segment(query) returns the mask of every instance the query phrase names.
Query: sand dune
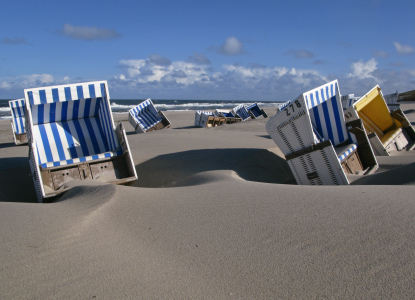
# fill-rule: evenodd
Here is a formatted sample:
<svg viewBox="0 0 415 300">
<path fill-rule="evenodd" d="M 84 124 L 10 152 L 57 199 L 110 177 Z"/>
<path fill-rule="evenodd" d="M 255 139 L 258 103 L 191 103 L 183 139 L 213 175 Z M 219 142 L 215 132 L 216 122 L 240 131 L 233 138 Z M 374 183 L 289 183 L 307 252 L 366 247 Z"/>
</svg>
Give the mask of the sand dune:
<svg viewBox="0 0 415 300">
<path fill-rule="evenodd" d="M 376 173 L 368 176 L 351 175 L 352 185 L 337 187 L 313 187 L 296 185 L 290 170 L 280 151 L 265 131 L 265 120 L 256 120 L 209 129 L 193 128 L 193 112 L 167 112 L 172 128 L 140 135 L 132 134 L 132 128 L 124 121 L 139 179 L 132 187 L 108 185 L 89 181 L 71 183 L 72 188 L 51 203 L 37 204 L 33 184 L 27 159 L 27 146 L 14 146 L 8 121 L 0 121 L 0 241 L 0 265 L 0 299 L 115 299 L 319 299 L 323 298 L 342 299 L 412 299 L 414 294 L 415 200 L 415 156 L 412 151 L 378 159 L 380 167 Z M 415 121 L 414 104 L 403 104 L 409 118 Z M 116 120 L 126 120 L 126 115 L 115 115 Z M 270 109 L 267 114 L 272 115 L 276 109 Z"/>
</svg>

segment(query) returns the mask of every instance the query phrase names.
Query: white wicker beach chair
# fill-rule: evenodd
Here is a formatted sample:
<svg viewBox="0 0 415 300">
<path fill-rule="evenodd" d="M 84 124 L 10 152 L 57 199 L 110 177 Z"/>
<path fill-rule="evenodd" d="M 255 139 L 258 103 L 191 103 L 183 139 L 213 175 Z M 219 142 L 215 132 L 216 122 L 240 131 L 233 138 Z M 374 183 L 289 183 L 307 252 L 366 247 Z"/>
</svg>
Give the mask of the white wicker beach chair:
<svg viewBox="0 0 415 300">
<path fill-rule="evenodd" d="M 246 106 L 242 104 L 239 105 L 232 109 L 232 113 L 236 116 L 242 119 L 242 121 L 245 121 L 249 119 L 255 119 L 255 116 L 247 110 Z"/>
<path fill-rule="evenodd" d="M 346 120 L 355 120 L 359 118 L 362 120 L 367 134 L 375 154 L 379 156 L 389 156 L 391 151 L 399 151 L 412 146 L 415 141 L 415 130 L 401 109 L 397 109 L 391 112 L 390 111 L 379 86 L 378 85 L 373 88 L 345 111 L 345 116 Z"/>
<path fill-rule="evenodd" d="M 259 117 L 267 118 L 268 116 L 263 109 L 260 109 L 257 103 L 254 103 L 250 105 L 245 108 L 256 118 L 261 118 Z"/>
<path fill-rule="evenodd" d="M 137 176 L 124 128 L 121 122 L 115 128 L 110 105 L 107 81 L 97 81 L 84 83 L 26 89 L 24 89 L 26 109 L 27 134 L 29 143 L 29 160 L 39 202 L 46 198 L 55 196 L 64 191 L 63 187 L 67 182 L 75 180 L 98 179 L 103 182 L 118 184 L 129 184 L 137 180 Z"/>
<path fill-rule="evenodd" d="M 26 144 L 28 143 L 26 131 L 25 126 L 25 102 L 23 98 L 21 99 L 13 100 L 9 101 L 9 105 L 11 110 L 11 114 L 12 118 L 11 123 L 14 139 L 16 145 Z"/>
<path fill-rule="evenodd" d="M 152 131 L 170 127 L 171 123 L 167 118 L 161 111 L 157 111 L 153 103 L 150 98 L 129 110 L 128 120 L 135 130 L 136 133 L 144 133 Z"/>
<path fill-rule="evenodd" d="M 271 117 L 266 126 L 267 131 L 284 154 L 298 184 L 305 185 L 340 185 L 349 184 L 345 173 L 354 173 L 358 171 L 374 172 L 378 167 L 375 157 L 362 127 L 361 123 L 347 124 L 356 136 L 350 135 L 347 130 L 340 98 L 340 93 L 337 80 L 302 94 L 296 99 L 283 104 L 275 116 Z M 365 159 L 361 160 L 360 151 Z"/>
</svg>

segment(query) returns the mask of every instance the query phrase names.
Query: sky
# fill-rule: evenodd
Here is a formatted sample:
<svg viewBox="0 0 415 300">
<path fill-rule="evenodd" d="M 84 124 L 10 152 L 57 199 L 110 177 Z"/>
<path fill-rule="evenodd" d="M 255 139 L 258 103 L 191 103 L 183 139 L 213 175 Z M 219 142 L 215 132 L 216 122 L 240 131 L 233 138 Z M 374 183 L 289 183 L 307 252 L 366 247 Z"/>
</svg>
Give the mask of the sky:
<svg viewBox="0 0 415 300">
<path fill-rule="evenodd" d="M 1 1 L 0 13 L 0 99 L 15 99 L 24 97 L 23 89 L 28 88 L 100 80 L 107 80 L 111 99 L 146 99 L 233 100 L 283 101 L 292 99 L 305 92 L 329 81 L 338 79 L 341 93 L 362 96 L 378 83 L 385 94 L 415 90 L 415 1 L 352 0 L 348 1 L 269 1 L 265 0 L 247 1 L 242 0 L 174 1 L 73 0 L 69 1 Z"/>
</svg>

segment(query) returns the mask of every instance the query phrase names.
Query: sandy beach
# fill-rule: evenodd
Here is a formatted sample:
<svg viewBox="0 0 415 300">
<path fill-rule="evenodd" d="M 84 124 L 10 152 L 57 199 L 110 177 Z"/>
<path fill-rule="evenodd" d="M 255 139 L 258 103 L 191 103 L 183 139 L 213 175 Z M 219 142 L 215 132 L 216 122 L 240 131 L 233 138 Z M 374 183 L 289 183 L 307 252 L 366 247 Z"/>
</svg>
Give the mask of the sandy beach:
<svg viewBox="0 0 415 300">
<path fill-rule="evenodd" d="M 212 128 L 195 128 L 193 111 L 167 112 L 173 127 L 144 134 L 135 134 L 125 114 L 114 114 L 115 122 L 123 121 L 139 179 L 133 186 L 117 186 L 88 181 L 77 184 L 67 192 L 50 203 L 38 204 L 30 171 L 27 146 L 15 146 L 9 120 L 0 120 L 0 299 L 413 299 L 415 295 L 415 150 L 398 152 L 389 157 L 378 157 L 379 169 L 375 174 L 364 176 L 350 175 L 351 186 L 297 186 L 283 155 L 265 130 L 266 118 Z M 415 126 L 415 102 L 400 104 L 409 119 Z M 269 117 L 275 114 L 276 108 L 266 108 Z"/>
</svg>

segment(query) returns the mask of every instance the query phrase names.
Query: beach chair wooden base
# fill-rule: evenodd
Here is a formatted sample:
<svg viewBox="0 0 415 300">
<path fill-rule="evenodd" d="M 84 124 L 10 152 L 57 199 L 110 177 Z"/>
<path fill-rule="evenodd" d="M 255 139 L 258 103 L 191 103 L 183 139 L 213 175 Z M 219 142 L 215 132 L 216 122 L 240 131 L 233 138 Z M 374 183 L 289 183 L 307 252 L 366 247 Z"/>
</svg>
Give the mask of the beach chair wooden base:
<svg viewBox="0 0 415 300">
<path fill-rule="evenodd" d="M 28 143 L 27 134 L 27 133 L 20 134 L 16 134 L 14 133 L 15 144 L 17 145 L 21 145 L 26 144 Z"/>
<path fill-rule="evenodd" d="M 349 183 L 330 140 L 328 140 L 290 154 L 286 155 L 286 159 L 296 180 L 298 185 L 348 185 Z"/>
<path fill-rule="evenodd" d="M 205 127 L 214 127 L 219 126 L 223 124 L 226 124 L 226 118 L 222 117 L 209 116 L 207 122 L 207 126 Z"/>
<path fill-rule="evenodd" d="M 237 118 L 227 117 L 225 121 L 226 124 L 231 124 L 239 122 L 242 122 L 242 119 L 241 118 Z"/>
</svg>

